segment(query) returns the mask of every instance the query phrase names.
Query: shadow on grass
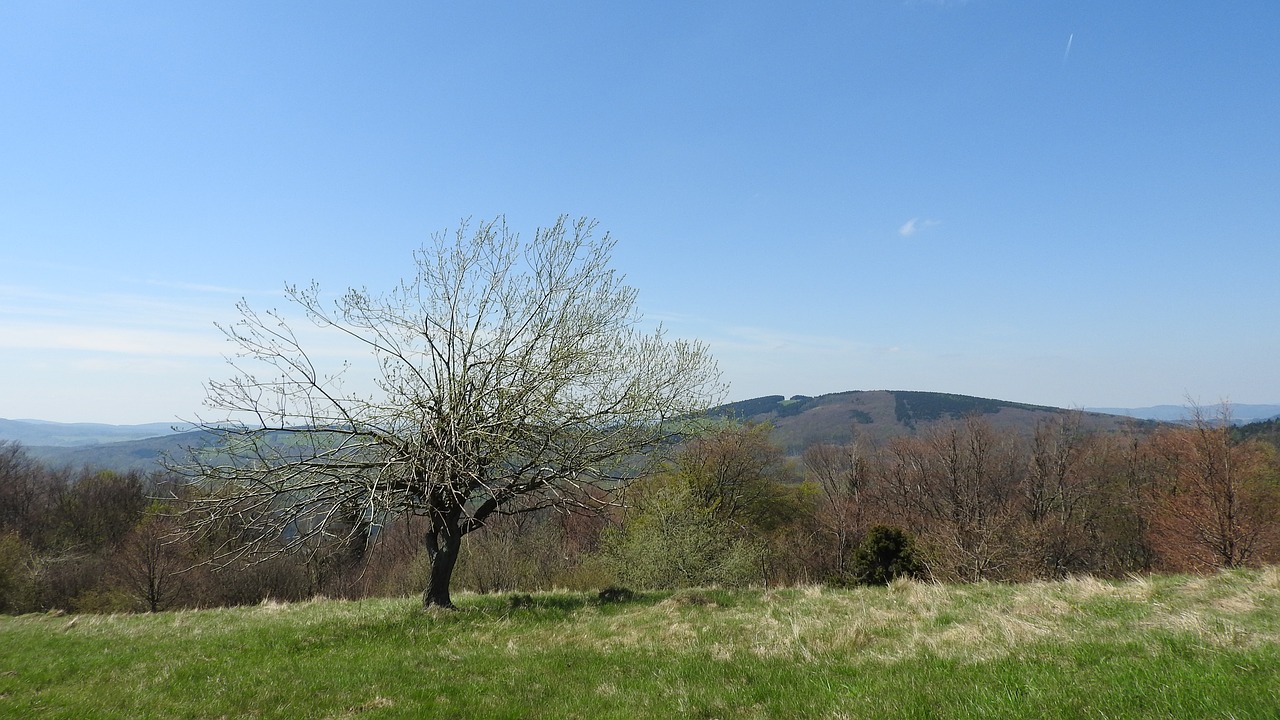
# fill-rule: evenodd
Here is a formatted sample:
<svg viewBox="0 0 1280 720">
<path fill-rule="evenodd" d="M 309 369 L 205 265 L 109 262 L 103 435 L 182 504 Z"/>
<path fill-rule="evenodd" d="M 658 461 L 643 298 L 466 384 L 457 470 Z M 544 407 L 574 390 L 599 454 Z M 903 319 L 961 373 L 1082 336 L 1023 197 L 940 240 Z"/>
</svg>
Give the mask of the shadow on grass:
<svg viewBox="0 0 1280 720">
<path fill-rule="evenodd" d="M 532 593 L 521 592 L 470 596 L 459 603 L 456 614 L 464 615 L 474 613 L 487 616 L 506 615 L 519 612 L 529 612 L 541 615 L 566 615 L 592 608 L 604 610 L 657 604 L 671 593 L 659 592 L 637 592 L 622 588 L 610 587 L 597 593 L 556 591 Z"/>
<path fill-rule="evenodd" d="M 733 607 L 741 601 L 732 591 L 721 589 L 693 589 L 638 591 L 610 586 L 598 592 L 582 591 L 544 591 L 532 593 L 518 592 L 466 595 L 457 598 L 457 606 L 452 610 L 418 608 L 414 615 L 435 622 L 454 622 L 485 621 L 489 619 L 519 617 L 548 619 L 563 618 L 587 610 L 610 613 L 660 604 L 676 608 L 711 607 Z"/>
</svg>

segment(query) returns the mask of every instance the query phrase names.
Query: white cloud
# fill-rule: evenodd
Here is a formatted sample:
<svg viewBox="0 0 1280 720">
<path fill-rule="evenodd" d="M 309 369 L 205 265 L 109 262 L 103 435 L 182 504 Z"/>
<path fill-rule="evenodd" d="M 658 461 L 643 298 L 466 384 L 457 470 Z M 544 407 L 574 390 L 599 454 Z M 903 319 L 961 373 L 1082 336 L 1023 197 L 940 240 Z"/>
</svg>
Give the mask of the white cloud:
<svg viewBox="0 0 1280 720">
<path fill-rule="evenodd" d="M 909 220 L 899 227 L 898 234 L 902 237 L 911 237 L 921 231 L 942 224 L 937 220 L 914 217 Z"/>
</svg>

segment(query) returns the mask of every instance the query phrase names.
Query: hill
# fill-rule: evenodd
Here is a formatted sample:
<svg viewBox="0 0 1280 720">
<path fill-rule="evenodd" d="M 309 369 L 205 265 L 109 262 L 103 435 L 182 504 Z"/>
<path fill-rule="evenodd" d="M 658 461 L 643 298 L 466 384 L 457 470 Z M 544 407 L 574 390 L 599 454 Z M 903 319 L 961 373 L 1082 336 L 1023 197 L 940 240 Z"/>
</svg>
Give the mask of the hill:
<svg viewBox="0 0 1280 720">
<path fill-rule="evenodd" d="M 134 470 L 149 472 L 160 469 L 159 461 L 165 454 L 180 457 L 186 447 L 200 447 L 208 444 L 210 440 L 208 433 L 203 431 L 190 431 L 126 441 L 74 446 L 31 445 L 25 447 L 31 456 L 50 466 L 61 467 L 94 467 L 122 472 Z"/>
<path fill-rule="evenodd" d="M 1280 418 L 1266 420 L 1236 426 L 1233 430 L 1233 437 L 1238 440 L 1257 439 L 1268 443 L 1280 450 Z"/>
<path fill-rule="evenodd" d="M 17 420 L 0 418 L 0 441 L 13 441 L 32 446 L 76 447 L 144 439 L 167 435 L 190 428 L 184 425 L 175 430 L 175 423 L 152 423 L 132 425 L 118 425 L 95 423 L 63 423 L 29 419 Z"/>
<path fill-rule="evenodd" d="M 913 434 L 937 422 L 960 419 L 973 414 L 981 415 L 998 429 L 1010 429 L 1030 434 L 1040 421 L 1078 411 L 992 399 L 943 393 L 881 390 L 877 391 L 851 391 L 812 397 L 775 395 L 726 404 L 713 410 L 711 414 L 751 422 L 770 422 L 775 426 L 774 438 L 789 454 L 798 455 L 808 446 L 820 443 L 848 443 L 854 435 L 877 441 L 884 441 L 896 436 Z M 1092 412 L 1079 412 L 1084 429 L 1107 432 L 1155 427 L 1156 423 L 1115 415 Z"/>
</svg>

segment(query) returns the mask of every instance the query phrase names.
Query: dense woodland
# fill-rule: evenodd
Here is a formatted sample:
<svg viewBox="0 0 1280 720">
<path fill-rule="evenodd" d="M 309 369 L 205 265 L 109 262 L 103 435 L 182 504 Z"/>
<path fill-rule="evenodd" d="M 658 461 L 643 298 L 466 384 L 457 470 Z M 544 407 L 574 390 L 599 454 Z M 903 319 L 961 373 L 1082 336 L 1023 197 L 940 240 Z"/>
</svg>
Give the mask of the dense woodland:
<svg viewBox="0 0 1280 720">
<path fill-rule="evenodd" d="M 546 512 L 493 520 L 483 531 L 467 536 L 455 586 L 485 593 L 570 588 L 882 583 L 900 574 L 947 582 L 1015 581 L 1083 574 L 1110 577 L 1158 571 L 1200 571 L 1280 562 L 1280 467 L 1274 421 L 1234 429 L 1209 416 L 1139 434 L 1082 430 L 1076 417 L 1066 414 L 1041 422 L 1031 434 L 997 429 L 979 415 L 931 425 L 908 437 L 809 446 L 800 457 L 789 457 L 771 437 L 771 425 L 721 421 L 679 449 L 664 471 L 624 488 L 604 515 Z M 182 535 L 182 513 L 193 491 L 160 474 L 58 469 L 37 462 L 18 443 L 0 443 L 0 611 L 10 613 L 62 610 L 78 612 L 148 611 L 311 598 L 419 593 L 429 570 L 419 523 L 412 516 L 350 530 L 357 518 L 332 518 L 334 543 L 319 542 L 263 562 L 211 563 L 215 547 L 255 540 L 230 523 L 199 539 Z"/>
</svg>

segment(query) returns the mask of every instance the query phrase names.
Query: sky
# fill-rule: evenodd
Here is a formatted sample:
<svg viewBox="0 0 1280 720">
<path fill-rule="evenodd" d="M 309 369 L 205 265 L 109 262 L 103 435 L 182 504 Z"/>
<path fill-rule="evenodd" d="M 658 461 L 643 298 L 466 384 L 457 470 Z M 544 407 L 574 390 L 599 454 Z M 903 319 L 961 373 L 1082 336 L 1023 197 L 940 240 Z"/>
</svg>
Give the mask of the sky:
<svg viewBox="0 0 1280 720">
<path fill-rule="evenodd" d="M 288 311 L 283 286 L 315 280 L 334 298 L 349 286 L 385 290 L 412 272 L 412 251 L 463 220 L 501 216 L 526 236 L 563 214 L 594 217 L 618 241 L 612 263 L 636 289 L 646 320 L 709 344 L 730 386 L 727 399 L 881 389 L 937 391 L 1064 407 L 1131 407 L 1182 402 L 1280 403 L 1280 282 L 1280 3 L 1269 0 L 1224 3 L 1019 0 L 847 0 L 843 2 L 323 2 L 14 2 L 0 3 L 0 417 L 119 423 L 183 420 L 203 415 L 204 382 L 228 377 L 231 347 L 215 325 L 237 319 L 236 302 Z"/>
</svg>

